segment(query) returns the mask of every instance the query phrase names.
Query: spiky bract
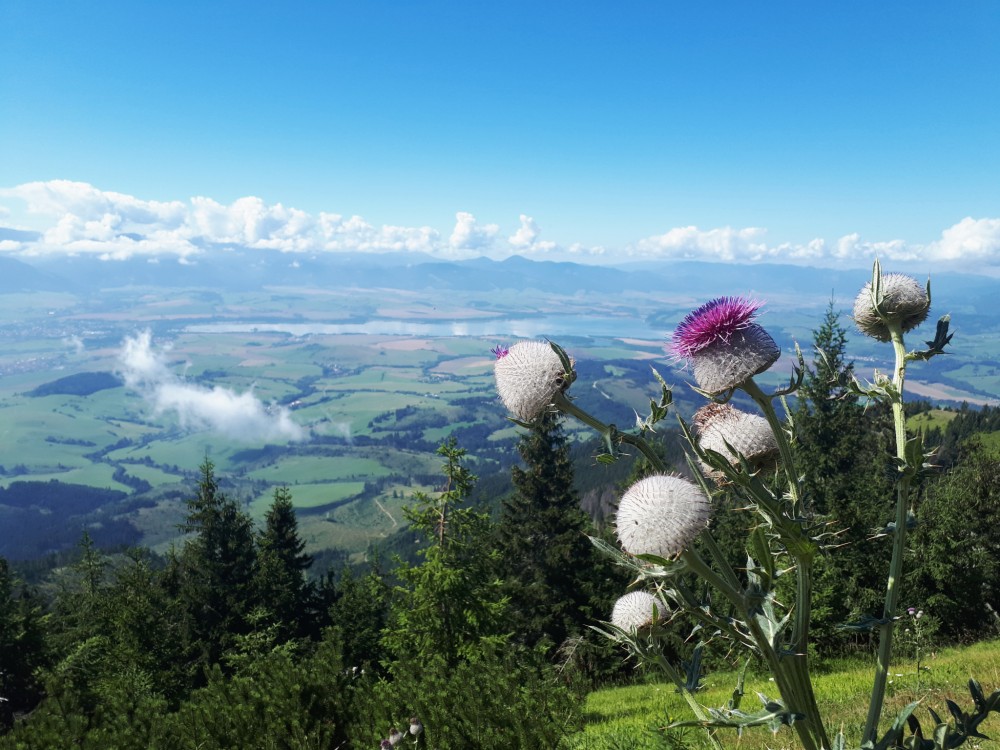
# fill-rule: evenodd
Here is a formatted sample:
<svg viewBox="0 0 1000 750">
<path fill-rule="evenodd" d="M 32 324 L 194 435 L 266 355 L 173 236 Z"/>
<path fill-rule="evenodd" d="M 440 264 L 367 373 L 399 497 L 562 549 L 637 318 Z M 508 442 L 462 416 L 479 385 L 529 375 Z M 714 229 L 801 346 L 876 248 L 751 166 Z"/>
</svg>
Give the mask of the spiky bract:
<svg viewBox="0 0 1000 750">
<path fill-rule="evenodd" d="M 662 619 L 665 613 L 664 604 L 649 592 L 638 590 L 623 595 L 615 602 L 611 616 L 611 621 L 613 625 L 626 631 L 638 630 L 651 624 L 656 620 Z"/>
<path fill-rule="evenodd" d="M 514 417 L 523 422 L 531 422 L 552 403 L 553 398 L 569 381 L 561 360 L 548 342 L 524 341 L 509 347 L 495 362 L 495 377 L 498 393 L 501 400 Z"/>
<path fill-rule="evenodd" d="M 622 497 L 616 517 L 616 531 L 623 549 L 632 555 L 648 554 L 669 558 L 679 555 L 706 526 L 711 514 L 710 504 L 701 489 L 687 479 L 673 475 L 652 475 L 633 484 Z"/>
<path fill-rule="evenodd" d="M 926 319 L 930 308 L 930 303 L 925 286 L 913 278 L 904 274 L 892 273 L 881 276 L 880 287 L 884 297 L 879 305 L 882 316 L 876 311 L 872 298 L 871 282 L 866 283 L 854 301 L 853 316 L 859 331 L 880 341 L 887 342 L 892 339 L 887 322 L 898 322 L 904 333 L 916 327 Z"/>
<path fill-rule="evenodd" d="M 754 471 L 776 465 L 779 453 L 777 440 L 766 419 L 758 415 L 747 413 L 728 404 L 708 403 L 695 413 L 693 422 L 699 445 L 703 450 L 710 450 L 720 453 L 734 466 L 739 464 L 739 455 L 743 456 Z M 702 466 L 707 474 L 718 479 L 722 475 L 703 462 Z"/>
</svg>

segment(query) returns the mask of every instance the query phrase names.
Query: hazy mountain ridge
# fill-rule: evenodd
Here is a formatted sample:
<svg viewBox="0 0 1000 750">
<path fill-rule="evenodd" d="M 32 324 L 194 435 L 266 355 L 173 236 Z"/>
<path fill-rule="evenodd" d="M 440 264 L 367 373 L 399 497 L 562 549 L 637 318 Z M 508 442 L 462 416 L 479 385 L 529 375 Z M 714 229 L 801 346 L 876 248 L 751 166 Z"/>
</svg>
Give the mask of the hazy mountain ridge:
<svg viewBox="0 0 1000 750">
<path fill-rule="evenodd" d="M 0 258 L 0 292 L 70 290 L 81 292 L 120 287 L 213 288 L 223 291 L 244 291 L 276 286 L 326 286 L 332 288 L 462 289 L 468 291 L 535 290 L 564 294 L 582 292 L 618 294 L 630 291 L 652 293 L 661 289 L 701 297 L 738 293 L 790 295 L 822 299 L 853 297 L 868 278 L 868 271 L 856 269 L 843 270 L 770 263 L 733 263 L 694 261 L 645 261 L 613 266 L 604 266 L 512 256 L 500 261 L 484 257 L 450 261 L 416 253 L 359 253 L 285 254 L 236 248 L 216 249 L 184 263 L 168 257 L 153 259 L 137 257 L 124 260 L 104 260 L 91 256 L 44 256 L 28 259 Z M 932 276 L 935 292 L 961 299 L 972 308 L 989 302 L 998 284 L 994 278 L 945 271 Z"/>
</svg>

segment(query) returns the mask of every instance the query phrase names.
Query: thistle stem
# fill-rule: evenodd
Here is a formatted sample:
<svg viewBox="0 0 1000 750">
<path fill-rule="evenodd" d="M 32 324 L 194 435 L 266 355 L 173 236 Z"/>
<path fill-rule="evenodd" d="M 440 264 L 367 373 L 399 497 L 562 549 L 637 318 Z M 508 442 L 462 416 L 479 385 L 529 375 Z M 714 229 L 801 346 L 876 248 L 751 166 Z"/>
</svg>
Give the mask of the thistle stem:
<svg viewBox="0 0 1000 750">
<path fill-rule="evenodd" d="M 909 473 L 903 473 L 898 479 L 893 544 L 882 621 L 878 628 L 879 644 L 873 687 L 862 741 L 875 740 L 883 706 L 891 656 L 896 612 L 898 607 L 903 569 L 909 491 L 911 479 Z M 895 433 L 897 459 L 905 462 L 906 436 L 906 425 L 903 400 L 906 360 L 906 353 L 901 327 L 898 322 L 885 321 L 890 333 L 895 355 L 895 365 L 892 383 L 891 401 Z"/>
<path fill-rule="evenodd" d="M 743 390 L 749 395 L 760 408 L 771 428 L 778 446 L 782 465 L 788 481 L 788 491 L 796 513 L 800 512 L 800 479 L 795 467 L 794 457 L 784 427 L 778 417 L 770 397 L 763 392 L 753 379 L 749 379 L 739 386 Z"/>
<path fill-rule="evenodd" d="M 563 392 L 557 392 L 553 399 L 553 405 L 560 411 L 576 418 L 602 435 L 609 447 L 613 452 L 615 442 L 624 443 L 631 445 L 640 451 L 647 459 L 657 472 L 666 472 L 666 467 L 663 461 L 645 440 L 639 437 L 620 432 L 614 425 L 606 425 L 578 407 Z"/>
<path fill-rule="evenodd" d="M 792 652 L 784 658 L 788 663 L 793 688 L 802 713 L 806 715 L 805 723 L 821 748 L 830 748 L 830 742 L 821 719 L 811 679 L 808 658 L 808 653 L 812 590 L 811 570 L 815 551 L 811 544 L 788 549 L 796 562 L 796 599 L 790 647 Z M 751 377 L 740 386 L 758 405 L 769 425 L 777 443 L 783 469 L 787 479 L 788 492 L 794 514 L 798 515 L 803 513 L 800 479 L 786 431 L 774 408 L 772 399 L 761 390 Z M 794 708 L 786 698 L 789 709 Z"/>
</svg>

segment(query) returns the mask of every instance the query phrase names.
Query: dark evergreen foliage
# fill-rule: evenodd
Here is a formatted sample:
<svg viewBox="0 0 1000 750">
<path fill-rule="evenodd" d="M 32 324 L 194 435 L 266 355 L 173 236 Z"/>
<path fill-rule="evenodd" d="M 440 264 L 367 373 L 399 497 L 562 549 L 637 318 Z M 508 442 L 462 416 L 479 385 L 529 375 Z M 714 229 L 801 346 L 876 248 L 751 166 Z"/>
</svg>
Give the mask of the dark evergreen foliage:
<svg viewBox="0 0 1000 750">
<path fill-rule="evenodd" d="M 895 499 L 891 471 L 888 414 L 876 407 L 867 408 L 844 387 L 853 374 L 853 363 L 846 359 L 847 333 L 831 302 L 820 326 L 814 332 L 815 356 L 807 369 L 793 417 L 799 473 L 803 478 L 806 505 L 817 515 L 817 521 L 828 524 L 827 551 L 816 563 L 814 575 L 813 630 L 824 651 L 829 651 L 853 637 L 839 627 L 880 611 L 890 547 L 878 534 L 889 522 Z"/>
<path fill-rule="evenodd" d="M 518 448 L 525 466 L 512 468 L 514 495 L 504 502 L 497 530 L 504 582 L 503 591 L 510 601 L 509 621 L 516 641 L 530 648 L 545 642 L 550 653 L 571 638 L 587 635 L 589 625 L 608 617 L 614 600 L 627 584 L 627 580 L 610 565 L 606 556 L 600 554 L 588 538 L 597 531 L 581 508 L 567 442 L 558 418 L 554 413 L 545 413 L 531 430 L 522 435 Z"/>
</svg>

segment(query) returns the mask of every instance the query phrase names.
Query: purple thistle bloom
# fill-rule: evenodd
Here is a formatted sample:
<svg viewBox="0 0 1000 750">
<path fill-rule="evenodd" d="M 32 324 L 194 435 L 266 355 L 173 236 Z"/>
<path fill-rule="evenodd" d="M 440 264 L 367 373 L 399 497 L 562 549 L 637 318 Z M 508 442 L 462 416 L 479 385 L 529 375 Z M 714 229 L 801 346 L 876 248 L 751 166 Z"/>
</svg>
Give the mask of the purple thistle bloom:
<svg viewBox="0 0 1000 750">
<path fill-rule="evenodd" d="M 491 351 L 495 356 L 497 360 L 501 359 L 509 354 L 509 347 L 502 344 L 499 344 L 491 349 Z"/>
<path fill-rule="evenodd" d="M 728 342 L 735 332 L 745 328 L 751 323 L 755 313 L 762 306 L 762 302 L 741 297 L 724 296 L 712 300 L 687 315 L 678 326 L 670 344 L 670 351 L 679 357 L 689 358 L 717 341 Z"/>
<path fill-rule="evenodd" d="M 703 305 L 685 317 L 676 330 L 666 351 L 678 357 L 690 360 L 695 380 L 703 391 L 714 395 L 739 386 L 754 375 L 765 370 L 779 358 L 780 350 L 768 333 L 753 320 L 755 313 L 763 303 L 743 297 L 719 297 Z"/>
</svg>

